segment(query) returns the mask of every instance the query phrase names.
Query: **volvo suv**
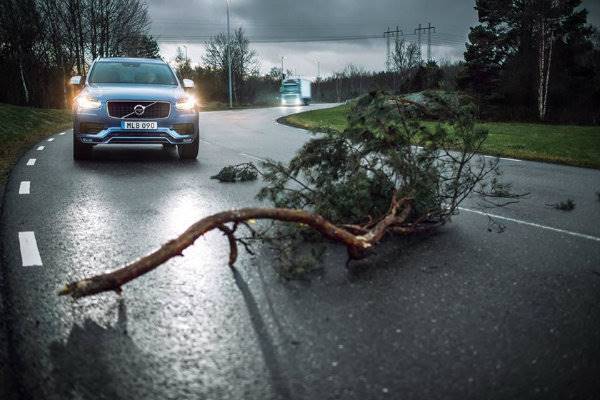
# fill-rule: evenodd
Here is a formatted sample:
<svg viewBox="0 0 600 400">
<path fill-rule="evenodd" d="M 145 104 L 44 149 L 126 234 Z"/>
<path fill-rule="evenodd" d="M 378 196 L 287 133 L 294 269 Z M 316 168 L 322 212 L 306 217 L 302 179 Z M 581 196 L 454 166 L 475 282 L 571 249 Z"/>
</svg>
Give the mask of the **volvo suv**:
<svg viewBox="0 0 600 400">
<path fill-rule="evenodd" d="M 100 144 L 161 144 L 168 148 L 176 146 L 180 159 L 196 159 L 199 150 L 198 127 L 198 108 L 195 98 L 185 90 L 194 88 L 194 82 L 185 78 L 180 82 L 173 70 L 166 62 L 156 59 L 128 58 L 99 58 L 92 63 L 87 77 L 76 76 L 71 78 L 70 83 L 81 88 L 74 102 L 73 108 L 73 155 L 76 160 L 86 159 L 91 156 L 93 146 Z"/>
</svg>

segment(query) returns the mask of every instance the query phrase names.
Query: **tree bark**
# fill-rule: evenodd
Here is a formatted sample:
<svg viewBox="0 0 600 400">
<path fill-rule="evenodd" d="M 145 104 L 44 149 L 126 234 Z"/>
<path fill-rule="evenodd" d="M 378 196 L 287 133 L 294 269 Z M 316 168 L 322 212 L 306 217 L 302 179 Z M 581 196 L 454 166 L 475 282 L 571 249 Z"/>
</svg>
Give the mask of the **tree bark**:
<svg viewBox="0 0 600 400">
<path fill-rule="evenodd" d="M 538 116 L 540 120 L 543 120 L 543 104 L 544 84 L 545 54 L 545 25 L 543 17 L 539 23 L 540 41 L 539 45 L 538 68 Z"/>
<path fill-rule="evenodd" d="M 29 91 L 26 83 L 23 66 L 22 61 L 22 57 L 20 57 L 19 66 L 20 76 L 26 105 L 27 104 L 29 104 Z"/>
<path fill-rule="evenodd" d="M 550 43 L 549 45 L 547 65 L 545 78 L 544 91 L 542 110 L 542 120 L 546 119 L 547 109 L 548 89 L 549 87 L 551 67 L 552 54 L 553 50 L 554 39 L 553 34 L 550 39 Z"/>
</svg>

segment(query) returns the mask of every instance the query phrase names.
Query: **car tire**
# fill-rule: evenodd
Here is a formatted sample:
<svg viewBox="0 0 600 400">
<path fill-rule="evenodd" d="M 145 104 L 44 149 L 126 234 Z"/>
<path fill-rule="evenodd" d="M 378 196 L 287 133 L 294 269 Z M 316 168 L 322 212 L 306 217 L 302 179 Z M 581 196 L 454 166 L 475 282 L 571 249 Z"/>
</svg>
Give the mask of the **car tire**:
<svg viewBox="0 0 600 400">
<path fill-rule="evenodd" d="M 180 159 L 185 160 L 196 159 L 198 154 L 199 148 L 199 141 L 197 137 L 192 143 L 188 144 L 183 144 L 177 145 L 178 154 Z"/>
<path fill-rule="evenodd" d="M 73 158 L 76 160 L 85 160 L 90 158 L 92 153 L 92 145 L 85 144 L 80 142 L 76 137 L 73 137 Z"/>
</svg>

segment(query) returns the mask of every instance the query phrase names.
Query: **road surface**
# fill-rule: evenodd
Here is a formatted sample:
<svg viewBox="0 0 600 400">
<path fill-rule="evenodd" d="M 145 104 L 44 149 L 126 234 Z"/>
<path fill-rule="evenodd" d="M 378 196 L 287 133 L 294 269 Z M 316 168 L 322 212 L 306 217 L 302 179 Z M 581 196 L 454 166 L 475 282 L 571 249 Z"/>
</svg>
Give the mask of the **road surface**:
<svg viewBox="0 0 600 400">
<path fill-rule="evenodd" d="M 198 219 L 220 210 L 251 205 L 260 183 L 222 184 L 208 178 L 226 165 L 263 158 L 288 160 L 310 136 L 307 132 L 275 123 L 276 118 L 296 109 L 269 109 L 201 113 L 201 151 L 197 162 L 180 162 L 175 153 L 154 146 L 98 148 L 90 162 L 73 162 L 71 133 L 57 134 L 33 147 L 14 168 L 6 189 L 1 223 L 3 296 L 8 334 L 8 354 L 19 399 L 438 399 L 598 398 L 600 385 L 600 203 L 595 192 L 600 190 L 600 171 L 514 160 L 502 160 L 506 180 L 513 182 L 515 190 L 532 193 L 517 205 L 491 211 L 506 228 L 503 233 L 489 232 L 490 220 L 472 199 L 454 221 L 429 238 L 386 240 L 376 256 L 345 270 L 344 248 L 329 249 L 323 274 L 307 282 L 287 282 L 277 276 L 267 255 L 242 255 L 233 273 L 226 265 L 228 246 L 222 234 L 211 233 L 177 259 L 126 286 L 122 298 L 110 293 L 74 302 L 55 294 L 64 283 L 116 267 L 159 246 Z M 561 212 L 545 205 L 568 199 L 576 201 L 572 212 Z"/>
</svg>

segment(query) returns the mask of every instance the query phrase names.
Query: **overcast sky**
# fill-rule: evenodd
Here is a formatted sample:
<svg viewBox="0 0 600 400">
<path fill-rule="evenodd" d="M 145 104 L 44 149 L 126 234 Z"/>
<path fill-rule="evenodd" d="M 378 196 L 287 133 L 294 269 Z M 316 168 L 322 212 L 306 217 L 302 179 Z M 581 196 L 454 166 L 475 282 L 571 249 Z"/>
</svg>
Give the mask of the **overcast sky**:
<svg viewBox="0 0 600 400">
<path fill-rule="evenodd" d="M 417 40 L 414 30 L 420 23 L 424 28 L 429 22 L 437 29 L 432 36 L 432 58 L 440 61 L 461 59 L 469 27 L 477 23 L 473 0 L 230 0 L 230 9 L 232 29 L 242 27 L 253 41 L 252 46 L 259 56 L 261 72 L 266 72 L 272 67 L 280 64 L 283 55 L 285 68 L 307 77 L 316 77 L 318 63 L 322 76 L 340 70 L 350 63 L 372 70 L 382 70 L 385 66 L 386 43 L 382 35 L 389 27 L 395 29 L 398 25 L 409 40 Z M 187 45 L 188 56 L 194 64 L 201 62 L 203 43 L 207 37 L 226 30 L 226 0 L 148 0 L 152 26 L 151 31 L 159 40 L 163 57 L 170 59 L 174 58 L 177 46 Z M 589 21 L 597 25 L 600 21 L 600 0 L 584 0 L 584 5 L 590 12 Z M 299 39 L 349 38 L 351 40 L 290 42 Z M 426 54 L 427 37 L 425 31 L 422 38 L 423 54 Z M 381 38 L 362 39 L 366 36 L 381 36 Z"/>
</svg>

